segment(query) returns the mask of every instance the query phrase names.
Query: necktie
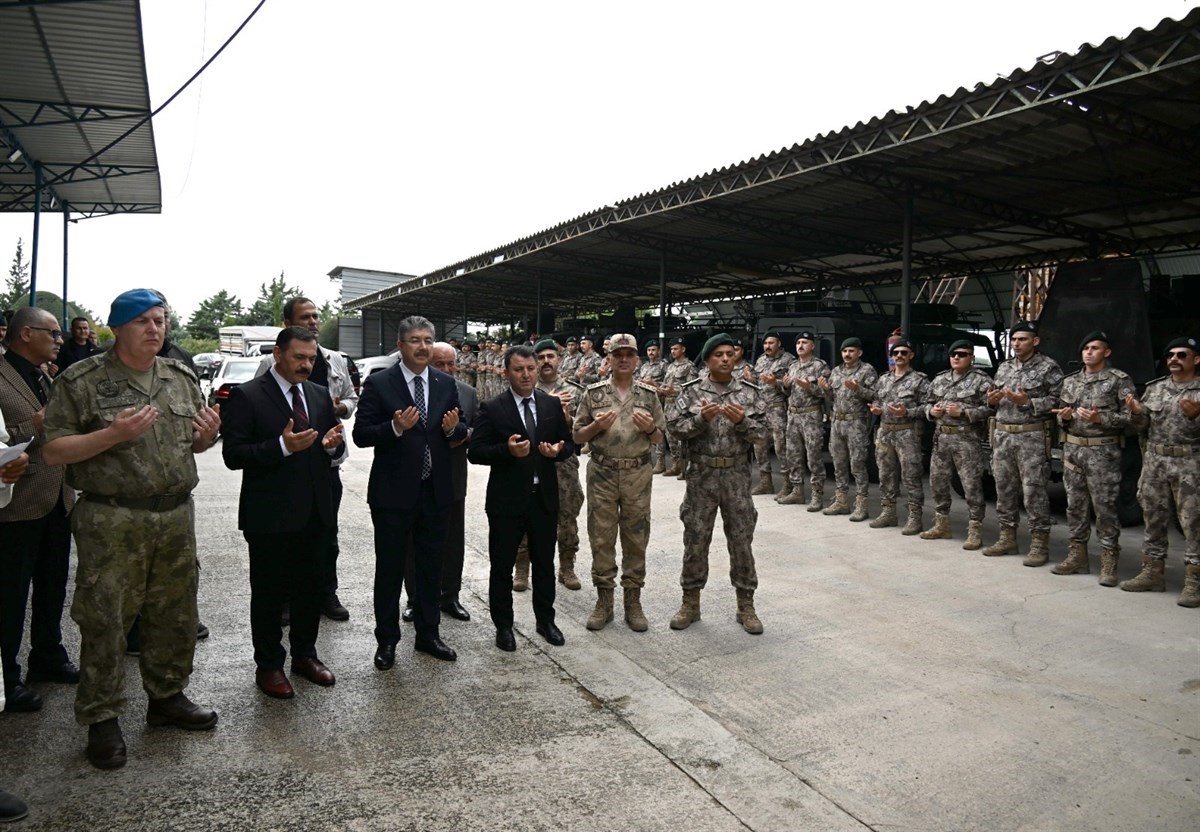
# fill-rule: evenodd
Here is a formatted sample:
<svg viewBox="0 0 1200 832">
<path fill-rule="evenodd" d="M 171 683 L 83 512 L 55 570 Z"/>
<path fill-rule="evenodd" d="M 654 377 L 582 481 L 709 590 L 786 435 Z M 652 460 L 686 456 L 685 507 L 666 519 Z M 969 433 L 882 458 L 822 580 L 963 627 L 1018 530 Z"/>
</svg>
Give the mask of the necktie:
<svg viewBox="0 0 1200 832">
<path fill-rule="evenodd" d="M 532 398 L 523 398 L 524 422 L 528 437 L 532 446 L 536 444 L 536 425 L 531 406 Z"/>
<path fill-rule="evenodd" d="M 427 410 L 424 393 L 424 383 L 421 376 L 415 376 L 413 380 L 415 406 L 418 410 L 420 424 L 423 430 L 426 428 Z M 431 474 L 432 466 L 430 450 L 427 437 L 423 457 L 421 480 L 428 479 Z"/>
<path fill-rule="evenodd" d="M 292 399 L 293 421 L 294 432 L 300 432 L 309 429 L 310 425 L 301 394 L 298 385 L 293 385 L 290 389 Z"/>
</svg>

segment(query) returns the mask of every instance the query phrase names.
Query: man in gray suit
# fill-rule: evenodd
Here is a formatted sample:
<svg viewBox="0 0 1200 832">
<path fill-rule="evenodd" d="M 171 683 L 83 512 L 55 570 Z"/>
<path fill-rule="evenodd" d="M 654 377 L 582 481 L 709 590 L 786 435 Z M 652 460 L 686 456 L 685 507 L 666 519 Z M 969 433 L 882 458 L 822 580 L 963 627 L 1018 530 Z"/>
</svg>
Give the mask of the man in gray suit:
<svg viewBox="0 0 1200 832">
<path fill-rule="evenodd" d="M 467 488 L 467 451 L 478 406 L 475 388 L 456 379 L 462 422 L 467 428 L 466 438 L 459 442 L 451 444 L 451 481 L 453 501 L 449 516 L 441 566 L 441 610 L 459 621 L 470 621 L 470 614 L 459 601 L 464 563 L 465 541 L 465 503 Z M 457 351 L 448 342 L 436 342 L 433 348 L 431 367 L 452 376 L 456 374 Z M 413 560 L 407 564 L 405 580 L 407 588 L 413 585 Z M 406 605 L 403 615 L 405 622 L 412 619 L 411 607 Z"/>
</svg>

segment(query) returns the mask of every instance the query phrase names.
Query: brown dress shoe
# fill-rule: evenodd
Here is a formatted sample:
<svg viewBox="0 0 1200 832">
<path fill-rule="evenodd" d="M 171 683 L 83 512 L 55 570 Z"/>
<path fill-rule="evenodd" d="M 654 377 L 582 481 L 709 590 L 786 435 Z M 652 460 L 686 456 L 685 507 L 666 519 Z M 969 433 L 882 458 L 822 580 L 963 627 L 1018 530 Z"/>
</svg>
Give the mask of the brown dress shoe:
<svg viewBox="0 0 1200 832">
<path fill-rule="evenodd" d="M 101 769 L 115 769 L 125 765 L 127 759 L 125 746 L 117 718 L 113 718 L 89 725 L 88 742 L 86 750 L 86 757 L 92 765 Z"/>
<path fill-rule="evenodd" d="M 218 714 L 213 710 L 201 707 L 190 701 L 182 691 L 170 697 L 162 699 L 150 699 L 146 719 L 147 723 L 153 726 L 164 726 L 169 725 L 188 730 L 207 730 L 215 727 L 218 721 Z"/>
<path fill-rule="evenodd" d="M 299 657 L 292 660 L 291 669 L 294 674 L 298 674 L 318 685 L 325 686 L 335 685 L 336 677 L 317 657 Z"/>
<path fill-rule="evenodd" d="M 255 678 L 256 684 L 264 693 L 273 698 L 282 699 L 291 699 L 294 695 L 294 690 L 289 680 L 281 669 L 260 669 L 256 670 Z"/>
</svg>

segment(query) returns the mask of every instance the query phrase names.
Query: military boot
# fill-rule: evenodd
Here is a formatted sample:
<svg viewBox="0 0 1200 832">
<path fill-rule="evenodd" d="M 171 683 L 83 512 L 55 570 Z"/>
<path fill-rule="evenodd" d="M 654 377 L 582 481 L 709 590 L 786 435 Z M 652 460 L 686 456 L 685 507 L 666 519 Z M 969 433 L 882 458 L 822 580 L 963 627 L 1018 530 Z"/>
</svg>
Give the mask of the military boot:
<svg viewBox="0 0 1200 832">
<path fill-rule="evenodd" d="M 794 489 L 795 486 L 790 482 L 789 476 L 785 473 L 783 476 L 783 484 L 779 491 L 776 494 L 775 501 L 779 502 L 784 498 L 790 495 Z"/>
<path fill-rule="evenodd" d="M 751 494 L 755 495 L 774 494 L 774 487 L 771 475 L 770 473 L 760 473 L 758 484 L 752 489 Z"/>
<path fill-rule="evenodd" d="M 811 496 L 808 504 L 807 511 L 813 513 L 822 511 L 824 492 L 823 487 L 813 486 L 811 490 Z"/>
<path fill-rule="evenodd" d="M 741 624 L 746 632 L 753 634 L 762 634 L 763 626 L 756 613 L 753 602 L 754 590 L 736 589 L 737 605 L 736 621 Z"/>
<path fill-rule="evenodd" d="M 802 484 L 797 483 L 790 486 L 790 490 L 786 495 L 777 498 L 777 502 L 782 505 L 799 505 L 805 503 Z"/>
<path fill-rule="evenodd" d="M 834 501 L 821 512 L 827 516 L 850 514 L 850 508 L 847 499 L 847 492 L 839 490 L 835 492 Z"/>
<path fill-rule="evenodd" d="M 117 717 L 109 719 L 89 725 L 86 757 L 93 766 L 102 769 L 112 769 L 125 766 L 127 758 L 127 752 Z"/>
<path fill-rule="evenodd" d="M 587 629 L 595 631 L 603 629 L 605 625 L 613 620 L 614 589 L 610 587 L 597 587 L 598 595 L 595 607 L 585 625 Z"/>
<path fill-rule="evenodd" d="M 663 472 L 664 476 L 671 477 L 681 475 L 681 466 L 679 458 L 673 458 L 670 466 Z"/>
<path fill-rule="evenodd" d="M 988 557 L 1009 555 L 1018 553 L 1015 527 L 1001 526 L 998 540 L 993 544 L 983 549 L 982 554 Z"/>
<path fill-rule="evenodd" d="M 1106 549 L 1102 550 L 1101 559 L 1101 576 L 1099 580 L 1099 585 L 1107 587 L 1113 587 L 1117 585 L 1117 571 L 1119 556 L 1119 549 Z"/>
<path fill-rule="evenodd" d="M 982 539 L 981 535 L 982 521 L 978 520 L 968 520 L 967 538 L 962 547 L 963 550 L 971 551 L 980 549 L 982 546 Z"/>
<path fill-rule="evenodd" d="M 679 461 L 677 479 L 680 480 L 686 480 L 687 473 L 689 464 L 688 460 L 684 459 Z"/>
<path fill-rule="evenodd" d="M 1164 575 L 1165 559 L 1155 559 L 1147 554 L 1143 554 L 1142 559 L 1143 566 L 1141 572 L 1132 579 L 1120 582 L 1119 586 L 1122 590 L 1134 592 L 1142 592 L 1146 591 L 1159 592 L 1165 592 L 1165 582 Z"/>
<path fill-rule="evenodd" d="M 922 530 L 923 522 L 923 507 L 910 504 L 906 523 L 901 532 L 904 535 L 910 536 L 919 534 Z"/>
<path fill-rule="evenodd" d="M 575 557 L 575 553 L 569 553 L 560 551 L 559 558 L 560 563 L 558 573 L 558 581 L 564 585 L 568 590 L 581 590 L 581 583 L 574 570 Z"/>
<path fill-rule="evenodd" d="M 529 585 L 529 576 L 530 564 L 528 552 L 518 552 L 513 579 L 513 591 L 522 592 L 527 590 Z"/>
<path fill-rule="evenodd" d="M 659 453 L 653 469 L 652 470 L 652 475 L 664 474 L 666 470 L 666 463 L 665 454 Z"/>
<path fill-rule="evenodd" d="M 686 629 L 691 623 L 701 620 L 700 589 L 683 590 L 683 598 L 680 608 L 670 621 L 670 628 L 677 630 Z"/>
<path fill-rule="evenodd" d="M 855 500 L 855 506 L 853 511 L 848 518 L 850 522 L 861 522 L 868 519 L 868 508 L 867 497 L 864 495 L 856 495 Z"/>
<path fill-rule="evenodd" d="M 876 528 L 894 527 L 898 525 L 896 510 L 894 501 L 884 501 L 881 506 L 880 514 L 874 519 L 870 521 L 869 527 Z"/>
<path fill-rule="evenodd" d="M 1194 564 L 1188 564 L 1185 568 L 1185 581 L 1180 597 L 1176 603 L 1180 606 L 1191 608 L 1200 607 L 1200 565 Z"/>
<path fill-rule="evenodd" d="M 1034 531 L 1032 534 L 1031 545 L 1028 553 L 1022 561 L 1023 565 L 1031 567 L 1037 567 L 1045 565 L 1048 561 L 1049 557 L 1048 541 L 1049 531 Z"/>
<path fill-rule="evenodd" d="M 1086 574 L 1090 573 L 1090 566 L 1086 543 L 1082 541 L 1071 540 L 1069 544 L 1068 557 L 1052 568 L 1051 572 L 1057 575 Z"/>
<path fill-rule="evenodd" d="M 624 591 L 624 618 L 630 629 L 636 632 L 645 632 L 648 628 L 648 623 L 640 603 L 640 588 L 626 587 Z"/>
<path fill-rule="evenodd" d="M 952 534 L 950 522 L 948 514 L 941 512 L 936 512 L 933 526 L 929 529 L 920 533 L 920 539 L 927 540 L 952 539 Z"/>
</svg>

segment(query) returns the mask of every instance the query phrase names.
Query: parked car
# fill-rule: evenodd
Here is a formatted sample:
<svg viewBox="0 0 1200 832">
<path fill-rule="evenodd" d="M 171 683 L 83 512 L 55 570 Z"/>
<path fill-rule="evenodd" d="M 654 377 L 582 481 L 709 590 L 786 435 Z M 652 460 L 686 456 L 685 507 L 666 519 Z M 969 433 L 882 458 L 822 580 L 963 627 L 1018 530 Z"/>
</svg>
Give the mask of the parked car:
<svg viewBox="0 0 1200 832">
<path fill-rule="evenodd" d="M 224 359 L 222 354 L 215 352 L 198 353 L 193 356 L 193 361 L 200 379 L 210 379 L 216 373 Z"/>
<path fill-rule="evenodd" d="M 348 372 L 356 395 L 360 392 L 362 377 L 360 369 L 354 360 L 344 352 L 339 353 L 346 361 Z"/>
<path fill-rule="evenodd" d="M 259 357 L 227 357 L 221 365 L 216 375 L 212 378 L 207 396 L 209 407 L 226 402 L 232 389 L 242 382 L 247 381 L 253 378 L 261 361 Z"/>
<path fill-rule="evenodd" d="M 374 373 L 379 371 L 388 369 L 396 364 L 400 359 L 400 353 L 398 349 L 386 355 L 366 357 L 358 359 L 357 364 L 363 383 Z"/>
</svg>

